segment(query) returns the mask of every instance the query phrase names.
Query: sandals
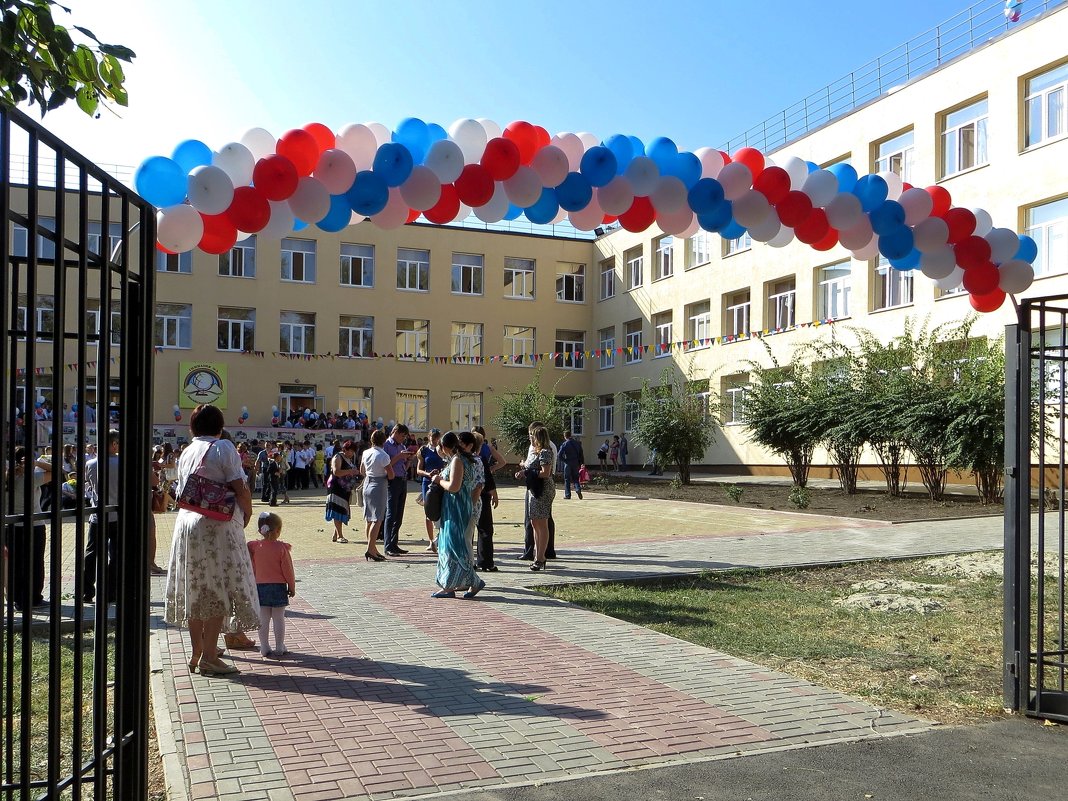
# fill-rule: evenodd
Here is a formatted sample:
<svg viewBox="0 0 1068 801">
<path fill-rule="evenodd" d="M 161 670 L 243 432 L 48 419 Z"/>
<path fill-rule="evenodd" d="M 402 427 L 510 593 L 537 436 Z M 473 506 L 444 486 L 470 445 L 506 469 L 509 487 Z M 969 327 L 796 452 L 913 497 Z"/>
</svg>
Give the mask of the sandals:
<svg viewBox="0 0 1068 801">
<path fill-rule="evenodd" d="M 230 664 L 221 663 L 217 666 L 202 663 L 199 667 L 199 671 L 202 676 L 224 676 L 228 675 L 239 674 L 240 670 L 235 666 Z"/>
<path fill-rule="evenodd" d="M 343 544 L 347 544 L 350 542 L 343 536 L 339 537 L 335 536 L 331 541 L 334 542 Z"/>
<path fill-rule="evenodd" d="M 455 598 L 456 596 L 455 591 L 441 591 L 430 594 L 432 598 L 443 599 Z"/>
<path fill-rule="evenodd" d="M 227 648 L 231 650 L 254 650 L 257 646 L 255 642 L 242 633 L 224 633 L 224 642 Z"/>
</svg>

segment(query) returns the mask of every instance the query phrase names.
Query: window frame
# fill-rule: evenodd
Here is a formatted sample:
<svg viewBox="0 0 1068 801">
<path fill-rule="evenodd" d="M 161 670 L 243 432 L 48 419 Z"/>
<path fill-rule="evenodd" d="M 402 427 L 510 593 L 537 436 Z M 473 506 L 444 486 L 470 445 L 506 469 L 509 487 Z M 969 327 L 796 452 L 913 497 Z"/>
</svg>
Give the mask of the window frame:
<svg viewBox="0 0 1068 801">
<path fill-rule="evenodd" d="M 531 326 L 511 325 L 505 324 L 503 328 L 504 334 L 503 338 L 505 350 L 505 365 L 516 367 L 533 367 L 532 355 L 536 352 L 536 327 Z M 529 351 L 525 350 L 521 345 L 529 341 Z M 530 332 L 530 337 L 519 336 L 524 332 Z M 516 356 L 523 356 L 520 360 L 516 360 Z M 508 329 L 512 329 L 515 333 L 510 334 Z M 516 348 L 517 344 L 521 346 L 517 352 Z"/>
<path fill-rule="evenodd" d="M 280 252 L 280 280 L 287 283 L 315 284 L 317 269 L 317 240 L 288 237 L 284 237 L 281 241 Z M 300 270 L 300 278 L 295 277 L 298 271 L 297 266 L 299 260 Z M 292 247 L 298 242 L 309 247 Z M 289 277 L 285 277 L 288 263 Z M 295 258 L 299 254 L 301 259 Z"/>
<path fill-rule="evenodd" d="M 315 355 L 316 313 L 291 310 L 281 310 L 279 320 L 279 353 L 294 355 Z M 286 320 L 285 315 L 299 315 L 311 318 L 311 322 L 304 321 Z M 285 347 L 284 332 L 288 329 L 289 335 L 289 350 Z M 300 350 L 293 349 L 294 342 L 299 338 Z"/>
<path fill-rule="evenodd" d="M 478 360 L 482 358 L 484 338 L 484 323 L 457 321 L 452 321 L 451 335 L 452 353 L 454 357 Z M 474 328 L 469 333 L 465 328 L 469 326 Z M 465 330 L 458 330 L 458 326 L 463 326 Z"/>
<path fill-rule="evenodd" d="M 429 389 L 406 389 L 397 388 L 395 395 L 395 419 L 408 425 L 410 431 L 417 432 L 428 431 L 430 417 L 429 402 Z"/>
<path fill-rule="evenodd" d="M 586 264 L 580 263 L 557 262 L 556 289 L 556 302 L 580 304 L 585 304 L 585 276 Z M 571 267 L 573 272 L 561 272 L 561 268 Z M 578 267 L 578 271 L 573 270 Z"/>
<path fill-rule="evenodd" d="M 485 282 L 485 256 L 481 254 L 454 252 L 452 256 L 450 287 L 453 295 L 484 296 Z M 468 258 L 473 261 L 463 261 Z"/>
<path fill-rule="evenodd" d="M 635 320 L 624 322 L 624 364 L 635 364 L 642 362 L 643 352 L 642 342 L 643 336 L 643 322 L 640 317 Z M 631 325 L 637 322 L 637 330 L 631 330 Z"/>
<path fill-rule="evenodd" d="M 375 245 L 358 243 L 342 242 L 340 246 L 339 263 L 339 285 L 344 287 L 361 288 L 374 288 L 375 270 Z M 351 249 L 366 249 L 370 251 L 369 256 L 353 252 L 346 252 L 346 248 Z M 352 281 L 356 263 L 359 263 L 360 282 Z M 349 275 L 346 281 L 346 271 Z"/>
<path fill-rule="evenodd" d="M 643 286 L 644 278 L 644 251 L 642 246 L 629 249 L 624 252 L 624 256 L 626 285 L 626 291 L 632 291 Z"/>
<path fill-rule="evenodd" d="M 429 357 L 430 320 L 418 318 L 397 318 L 395 328 L 396 336 L 395 340 L 397 349 L 396 358 L 400 361 L 427 362 Z M 401 323 L 412 323 L 412 328 L 402 328 Z M 403 348 L 401 344 L 402 336 L 404 341 Z"/>
<path fill-rule="evenodd" d="M 748 338 L 751 332 L 752 314 L 752 288 L 745 288 L 724 295 L 723 337 Z M 739 332 L 739 313 L 741 313 L 742 328 Z M 731 303 L 744 296 L 745 300 L 741 302 Z M 730 321 L 732 330 L 728 332 L 728 321 Z"/>
<path fill-rule="evenodd" d="M 153 340 L 155 348 L 166 350 L 188 350 L 192 348 L 192 304 L 184 303 L 157 302 L 155 306 Z M 173 323 L 173 331 L 175 344 L 168 344 L 167 332 L 170 327 L 169 323 Z M 161 308 L 166 308 L 174 313 L 165 314 L 161 312 Z M 181 344 L 183 340 L 188 344 Z M 162 342 L 159 340 L 162 333 Z M 158 329 L 162 324 L 162 330 Z"/>
<path fill-rule="evenodd" d="M 339 315 L 339 355 L 348 358 L 374 358 L 374 317 L 370 315 Z M 356 320 L 369 321 L 369 325 L 344 325 L 345 320 Z M 358 347 L 353 348 L 354 340 L 358 343 Z M 344 340 L 347 336 L 347 348 Z"/>
<path fill-rule="evenodd" d="M 767 329 L 772 330 L 789 330 L 797 327 L 797 284 L 795 275 L 776 280 L 766 283 L 767 317 Z M 789 325 L 778 325 L 782 321 L 784 310 Z M 776 288 L 790 284 L 791 288 L 773 292 Z M 773 320 L 776 324 L 772 325 Z"/>
<path fill-rule="evenodd" d="M 255 337 L 256 309 L 250 308 L 223 306 L 225 307 L 217 307 L 217 351 L 222 352 L 252 352 L 255 348 Z M 227 334 L 226 339 L 227 343 L 232 343 L 235 327 L 237 323 L 242 344 L 244 344 L 246 339 L 250 339 L 249 347 L 235 348 L 224 348 L 218 347 L 218 336 L 221 332 L 224 323 L 226 323 Z M 235 317 L 222 317 L 223 310 L 241 311 L 249 313 L 250 318 L 243 319 Z"/>
<path fill-rule="evenodd" d="M 585 332 L 568 329 L 557 329 L 554 347 L 554 352 L 558 354 L 554 359 L 555 368 L 570 370 L 581 370 L 585 368 Z M 564 338 L 564 334 L 571 334 L 572 338 Z M 573 338 L 577 334 L 579 338 Z"/>
<path fill-rule="evenodd" d="M 615 398 L 611 395 L 598 396 L 598 435 L 613 435 L 615 427 L 614 415 L 615 409 Z"/>
<path fill-rule="evenodd" d="M 816 267 L 816 279 L 814 283 L 816 291 L 816 319 L 820 321 L 845 319 L 851 316 L 852 286 L 852 277 L 851 262 L 846 260 Z M 844 313 L 836 315 L 828 313 L 833 305 L 832 296 L 843 298 Z M 835 270 L 845 270 L 846 275 L 831 279 L 821 278 L 826 271 Z M 842 291 L 835 292 L 834 286 L 844 287 Z"/>
<path fill-rule="evenodd" d="M 450 390 L 450 427 L 458 431 L 470 431 L 475 425 L 480 425 L 483 419 L 483 392 L 474 391 Z M 465 400 L 469 398 L 474 398 L 477 400 Z M 473 408 L 475 413 L 470 413 Z"/>
<path fill-rule="evenodd" d="M 504 298 L 509 299 L 531 301 L 536 300 L 536 260 L 523 257 L 509 257 L 505 256 L 503 270 L 504 280 Z M 530 290 L 517 293 L 515 288 L 521 283 L 523 290 Z M 516 279 L 522 275 L 522 282 Z M 529 263 L 529 269 L 524 265 Z"/>
<path fill-rule="evenodd" d="M 1068 135 L 1068 68 L 1068 60 L 1046 67 L 1024 79 L 1021 93 L 1023 98 L 1022 130 L 1024 151 L 1061 139 Z M 1049 135 L 1049 100 L 1052 95 L 1060 92 L 1060 106 L 1058 113 L 1059 132 Z M 1041 101 L 1038 105 L 1041 111 L 1040 127 L 1041 137 L 1031 142 L 1032 121 L 1032 103 L 1035 99 Z M 1063 70 L 1065 78 L 1040 90 L 1031 90 L 1031 83 Z"/>
<path fill-rule="evenodd" d="M 985 95 L 965 103 L 940 115 L 940 142 L 941 176 L 943 180 L 968 171 L 989 164 L 988 126 L 989 112 L 989 101 Z M 974 127 L 974 162 L 965 166 L 961 165 L 961 156 L 965 149 L 962 145 L 964 132 L 970 127 Z M 967 117 L 965 121 L 950 126 L 950 121 L 953 116 L 966 112 L 980 105 L 984 107 L 982 113 Z M 956 164 L 950 165 L 950 154 L 947 147 L 951 134 L 954 142 L 953 160 Z"/>
<path fill-rule="evenodd" d="M 874 262 L 872 276 L 872 310 L 877 312 L 887 310 L 907 307 L 913 305 L 915 300 L 915 285 L 913 271 L 906 271 L 896 270 L 884 257 L 880 257 Z M 908 299 L 892 304 L 893 287 L 899 283 L 908 287 Z M 881 282 L 880 277 L 884 271 L 888 271 L 883 277 Z M 881 301 L 885 305 L 878 305 Z"/>
<path fill-rule="evenodd" d="M 406 292 L 430 292 L 430 250 L 415 248 L 397 248 L 397 279 L 396 290 Z M 425 261 L 408 258 L 402 258 L 402 253 L 411 254 L 420 254 L 425 255 Z M 405 286 L 400 282 L 402 265 L 404 272 Z M 411 286 L 413 274 L 414 269 L 415 286 Z"/>
<path fill-rule="evenodd" d="M 598 370 L 611 369 L 615 367 L 616 329 L 614 325 L 609 328 L 599 329 L 598 334 L 599 348 L 601 352 L 599 359 Z M 608 338 L 605 337 L 606 332 L 609 332 Z"/>
<path fill-rule="evenodd" d="M 671 345 L 673 341 L 673 309 L 654 314 L 652 321 L 654 330 L 653 351 L 653 359 L 671 357 Z"/>
<path fill-rule="evenodd" d="M 219 277 L 255 279 L 256 275 L 256 258 L 257 248 L 255 234 L 243 240 L 236 242 L 232 248 L 224 254 L 220 254 L 218 258 L 218 273 Z M 239 250 L 241 255 L 236 260 L 239 272 L 235 273 L 234 267 L 235 263 L 235 256 Z M 246 270 L 247 264 L 251 264 L 251 270 Z"/>
<path fill-rule="evenodd" d="M 1062 274 L 1068 271 L 1068 197 L 1061 197 L 1024 207 L 1024 216 L 1026 234 L 1035 240 L 1038 249 L 1038 255 L 1034 263 L 1036 278 Z M 1064 204 L 1065 215 L 1042 222 L 1032 222 L 1032 217 L 1036 209 L 1053 206 L 1056 204 Z M 1050 269 L 1051 255 L 1058 255 L 1062 256 L 1060 269 Z M 1058 248 L 1060 253 L 1055 253 Z"/>
<path fill-rule="evenodd" d="M 903 182 L 911 182 L 912 174 L 915 167 L 915 130 L 911 127 L 873 142 L 874 169 L 875 173 L 887 171 L 893 172 L 899 176 Z M 910 138 L 908 144 L 883 153 L 883 147 L 894 145 L 907 136 Z M 896 158 L 900 158 L 901 171 L 893 169 L 893 165 Z"/>
<path fill-rule="evenodd" d="M 714 338 L 711 326 L 711 297 L 702 301 L 698 301 L 685 307 L 684 311 L 686 323 L 686 350 L 689 351 L 702 349 L 710 347 L 701 340 L 710 340 Z M 701 307 L 704 307 L 704 311 L 700 311 Z"/>
<path fill-rule="evenodd" d="M 674 272 L 674 237 L 668 233 L 655 240 L 655 271 L 654 282 L 667 279 L 673 276 Z"/>
</svg>

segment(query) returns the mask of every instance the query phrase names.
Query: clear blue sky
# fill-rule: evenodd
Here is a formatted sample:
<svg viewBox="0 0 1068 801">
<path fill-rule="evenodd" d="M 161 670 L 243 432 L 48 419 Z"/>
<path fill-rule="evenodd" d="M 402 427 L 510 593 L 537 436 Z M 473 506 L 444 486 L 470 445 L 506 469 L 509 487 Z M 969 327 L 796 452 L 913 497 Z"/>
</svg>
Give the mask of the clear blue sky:
<svg viewBox="0 0 1068 801">
<path fill-rule="evenodd" d="M 256 125 L 276 135 L 307 122 L 323 122 L 336 130 L 350 122 L 379 121 L 392 128 L 406 116 L 447 125 L 459 117 L 488 117 L 502 124 L 521 118 L 555 131 L 590 131 L 601 137 L 620 132 L 642 137 L 669 136 L 684 150 L 716 145 L 970 6 L 962 0 L 754 0 L 750 3 L 689 0 L 598 2 L 547 0 L 540 2 L 328 0 L 188 0 L 176 1 L 71 0 L 74 22 L 90 28 L 103 40 L 126 44 L 139 54 L 128 70 L 130 107 L 93 122 L 72 107 L 50 114 L 45 124 L 87 155 L 103 163 L 135 165 L 150 154 L 168 154 L 184 138 L 199 138 L 216 149 Z"/>
</svg>

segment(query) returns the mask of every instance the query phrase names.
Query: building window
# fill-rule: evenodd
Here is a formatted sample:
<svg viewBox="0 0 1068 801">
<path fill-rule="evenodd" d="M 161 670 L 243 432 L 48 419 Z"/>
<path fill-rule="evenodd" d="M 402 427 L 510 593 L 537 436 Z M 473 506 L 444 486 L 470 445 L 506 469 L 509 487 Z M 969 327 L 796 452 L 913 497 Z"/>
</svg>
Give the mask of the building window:
<svg viewBox="0 0 1068 801">
<path fill-rule="evenodd" d="M 170 349 L 191 349 L 192 315 L 192 304 L 182 304 L 156 303 L 154 343 L 156 347 Z"/>
<path fill-rule="evenodd" d="M 483 323 L 452 322 L 452 352 L 454 356 L 472 359 L 480 359 L 482 355 L 483 335 Z"/>
<path fill-rule="evenodd" d="M 787 278 L 767 284 L 767 327 L 773 329 L 782 329 L 793 328 L 796 323 L 795 317 L 796 305 L 796 289 L 795 278 Z"/>
<path fill-rule="evenodd" d="M 655 270 L 655 276 L 654 280 L 660 280 L 670 277 L 673 273 L 673 260 L 674 238 L 670 235 L 666 235 L 656 240 L 655 247 L 655 257 L 656 261 Z"/>
<path fill-rule="evenodd" d="M 374 245 L 342 243 L 340 253 L 340 283 L 345 286 L 362 287 L 370 288 L 374 286 Z"/>
<path fill-rule="evenodd" d="M 482 392 L 452 391 L 450 399 L 450 427 L 457 431 L 469 431 L 474 427 L 482 424 Z"/>
<path fill-rule="evenodd" d="M 254 278 L 256 273 L 256 239 L 254 235 L 235 244 L 228 253 L 219 255 L 219 276 L 234 277 Z"/>
<path fill-rule="evenodd" d="M 984 98 L 960 109 L 946 113 L 943 117 L 942 148 L 943 166 L 943 177 L 984 164 L 988 163 L 987 140 L 988 101 Z"/>
<path fill-rule="evenodd" d="M 636 247 L 626 251 L 624 256 L 626 267 L 627 289 L 631 290 L 643 285 L 643 252 L 641 247 Z"/>
<path fill-rule="evenodd" d="M 894 269 L 884 257 L 880 257 L 874 272 L 874 283 L 873 309 L 877 310 L 909 305 L 913 303 L 913 272 Z"/>
<path fill-rule="evenodd" d="M 565 410 L 563 414 L 562 425 L 565 430 L 570 430 L 573 436 L 578 437 L 582 436 L 584 432 L 584 415 L 582 403 L 580 400 L 569 398 L 558 398 L 562 401 L 571 401 L 571 405 L 569 409 Z"/>
<path fill-rule="evenodd" d="M 614 396 L 610 395 L 604 395 L 599 397 L 598 416 L 598 422 L 599 434 L 604 435 L 611 435 L 615 430 L 614 415 L 615 405 Z"/>
<path fill-rule="evenodd" d="M 600 262 L 600 292 L 599 296 L 602 301 L 614 297 L 616 293 L 616 283 L 615 262 L 614 257 Z"/>
<path fill-rule="evenodd" d="M 192 270 L 192 253 L 188 252 L 175 254 L 170 254 L 161 252 L 157 252 L 156 261 L 158 272 L 163 272 L 179 274 L 191 274 Z"/>
<path fill-rule="evenodd" d="M 316 279 L 316 241 L 284 238 L 281 243 L 281 280 L 288 281 L 310 283 L 314 283 Z"/>
<path fill-rule="evenodd" d="M 255 319 L 256 315 L 255 309 L 241 308 L 231 308 L 219 307 L 218 312 L 218 351 L 250 351 L 254 350 Z"/>
<path fill-rule="evenodd" d="M 701 301 L 685 307 L 687 349 L 694 349 L 707 347 L 706 341 L 712 337 L 711 324 L 711 311 L 710 300 Z"/>
<path fill-rule="evenodd" d="M 473 254 L 453 253 L 451 283 L 453 293 L 462 294 L 483 295 L 483 281 L 484 255 Z"/>
<path fill-rule="evenodd" d="M 702 265 L 711 261 L 713 241 L 711 232 L 701 230 L 687 240 L 687 254 L 686 269 L 690 269 Z"/>
<path fill-rule="evenodd" d="M 396 394 L 395 420 L 406 425 L 412 431 L 424 431 L 428 430 L 429 408 L 429 391 L 416 389 L 397 389 Z"/>
<path fill-rule="evenodd" d="M 11 246 L 11 252 L 12 256 L 24 258 L 28 257 L 28 234 L 27 229 L 15 223 L 13 227 L 13 234 Z M 37 237 L 37 259 L 49 261 L 54 260 L 55 252 L 55 241 L 39 233 Z M 38 220 L 38 226 L 49 231 L 55 232 L 55 218 L 40 216 Z M 96 224 L 99 230 L 99 223 Z"/>
<path fill-rule="evenodd" d="M 1027 235 L 1034 239 L 1038 247 L 1038 255 L 1034 263 L 1034 268 L 1037 275 L 1047 275 L 1068 271 L 1068 198 L 1031 207 L 1027 211 Z"/>
<path fill-rule="evenodd" d="M 367 358 L 373 356 L 373 338 L 374 318 L 370 316 L 357 315 L 353 316 L 341 315 L 339 321 L 339 355 L 347 357 Z"/>
<path fill-rule="evenodd" d="M 100 325 L 100 309 L 98 300 L 89 300 L 86 312 L 86 330 L 91 339 L 98 340 L 101 334 Z M 121 341 L 121 328 L 122 316 L 120 311 L 114 310 L 110 314 L 111 320 L 110 340 L 112 345 L 119 345 Z M 24 310 L 20 308 L 20 314 L 24 315 Z"/>
<path fill-rule="evenodd" d="M 315 353 L 315 313 L 288 311 L 282 311 L 280 315 L 280 352 L 292 354 L 311 355 Z"/>
<path fill-rule="evenodd" d="M 398 319 L 396 325 L 396 343 L 397 355 L 400 360 L 413 361 L 426 361 L 429 353 L 429 320 L 405 319 Z"/>
<path fill-rule="evenodd" d="M 36 297 L 36 304 L 34 312 L 37 340 L 42 341 L 52 341 L 54 337 L 55 316 L 54 307 L 54 296 L 42 295 Z M 27 295 L 20 295 L 16 326 L 23 334 L 18 338 L 25 339 L 29 336 L 29 323 L 27 315 L 29 300 Z"/>
<path fill-rule="evenodd" d="M 110 260 L 112 253 L 115 253 L 115 263 L 121 263 L 121 254 L 119 250 L 122 240 L 122 223 L 109 223 L 109 230 L 107 250 L 103 255 Z M 90 253 L 101 255 L 102 224 L 97 221 L 89 221 L 88 226 L 88 248 Z"/>
<path fill-rule="evenodd" d="M 535 351 L 536 329 L 531 327 L 504 325 L 504 352 L 506 359 L 506 364 L 516 364 L 530 366 L 531 362 L 530 358 Z"/>
<path fill-rule="evenodd" d="M 654 359 L 671 355 L 671 346 L 673 339 L 673 311 L 667 311 L 655 314 L 652 321 L 654 328 Z"/>
<path fill-rule="evenodd" d="M 429 291 L 429 250 L 398 248 L 397 254 L 397 289 L 425 292 Z"/>
<path fill-rule="evenodd" d="M 1026 110 L 1026 148 L 1062 136 L 1068 129 L 1066 94 L 1068 90 L 1068 62 L 1029 79 L 1027 83 L 1025 104 Z"/>
<path fill-rule="evenodd" d="M 625 354 L 624 363 L 629 364 L 640 362 L 642 359 L 642 319 L 637 319 L 625 323 Z"/>
<path fill-rule="evenodd" d="M 914 157 L 914 134 L 911 130 L 878 143 L 875 172 L 895 172 L 904 182 L 910 182 L 912 177 Z"/>
<path fill-rule="evenodd" d="M 723 400 L 722 420 L 724 424 L 744 424 L 744 402 L 749 383 L 749 376 L 746 372 L 734 375 L 726 376 L 722 379 L 722 386 L 721 393 Z"/>
<path fill-rule="evenodd" d="M 555 359 L 555 366 L 559 368 L 574 369 L 584 369 L 584 332 L 558 329 L 556 333 L 555 346 L 554 350 L 557 355 Z"/>
<path fill-rule="evenodd" d="M 848 317 L 850 312 L 851 278 L 850 261 L 846 261 L 816 269 L 817 313 L 817 319 L 821 321 Z"/>
<path fill-rule="evenodd" d="M 750 325 L 751 295 L 748 289 L 724 295 L 723 335 L 730 337 L 748 337 L 750 332 Z"/>
<path fill-rule="evenodd" d="M 581 303 L 585 301 L 584 285 L 585 273 L 585 264 L 557 263 L 556 296 L 557 301 Z"/>
<path fill-rule="evenodd" d="M 373 387 L 338 387 L 339 396 L 338 407 L 342 412 L 354 411 L 365 414 L 368 419 L 374 419 L 372 414 L 373 408 Z"/>
<path fill-rule="evenodd" d="M 639 418 L 639 394 L 636 392 L 629 392 L 624 394 L 623 409 L 624 414 L 623 427 L 625 432 L 632 432 L 636 430 Z"/>
<path fill-rule="evenodd" d="M 511 257 L 506 257 L 504 261 L 504 296 L 510 298 L 531 300 L 535 299 L 535 260 L 531 259 Z"/>
<path fill-rule="evenodd" d="M 750 250 L 752 247 L 752 239 L 749 233 L 747 232 L 740 237 L 735 239 L 730 239 L 724 240 L 723 247 L 723 254 L 725 257 Z"/>
<path fill-rule="evenodd" d="M 615 326 L 602 329 L 598 332 L 599 346 L 600 351 L 599 364 L 599 369 L 606 369 L 614 367 L 614 360 L 616 344 L 615 335 Z"/>
</svg>

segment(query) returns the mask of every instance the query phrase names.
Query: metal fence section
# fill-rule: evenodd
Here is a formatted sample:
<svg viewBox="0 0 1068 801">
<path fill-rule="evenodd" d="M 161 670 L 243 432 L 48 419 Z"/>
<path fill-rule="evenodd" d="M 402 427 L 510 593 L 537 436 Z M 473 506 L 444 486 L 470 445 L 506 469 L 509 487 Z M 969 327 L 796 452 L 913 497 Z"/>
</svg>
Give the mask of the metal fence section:
<svg viewBox="0 0 1068 801">
<path fill-rule="evenodd" d="M 1022 3 L 1020 20 L 1011 23 L 1004 15 L 1004 0 L 981 0 L 937 26 L 907 41 L 724 143 L 722 149 L 731 153 L 742 147 L 754 147 L 767 154 L 936 68 L 965 53 L 1062 4 L 1066 0 L 1047 0 Z"/>
<path fill-rule="evenodd" d="M 1066 375 L 1068 364 L 1068 295 L 1021 301 L 1017 326 L 1008 327 L 1006 339 L 1006 494 L 1005 529 L 1004 694 L 1007 707 L 1035 716 L 1068 723 L 1068 652 L 1065 641 L 1068 619 L 1066 615 L 1066 475 L 1065 456 L 1068 449 Z"/>
<path fill-rule="evenodd" d="M 0 486 L 0 575 L 8 578 L 0 622 L 0 799 L 71 798 L 145 798 L 147 793 L 148 631 L 148 576 L 145 532 L 149 524 L 149 430 L 151 390 L 155 218 L 152 206 L 18 110 L 0 108 L 0 251 L 6 259 L 0 278 L 0 368 L 5 382 L 0 397 L 0 447 L 4 473 Z"/>
</svg>

